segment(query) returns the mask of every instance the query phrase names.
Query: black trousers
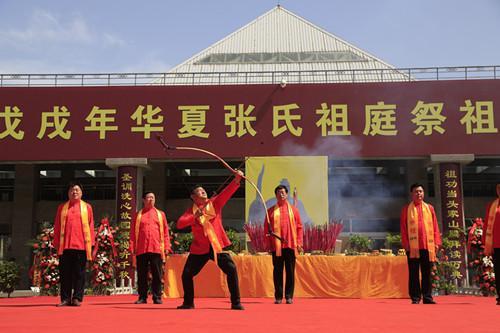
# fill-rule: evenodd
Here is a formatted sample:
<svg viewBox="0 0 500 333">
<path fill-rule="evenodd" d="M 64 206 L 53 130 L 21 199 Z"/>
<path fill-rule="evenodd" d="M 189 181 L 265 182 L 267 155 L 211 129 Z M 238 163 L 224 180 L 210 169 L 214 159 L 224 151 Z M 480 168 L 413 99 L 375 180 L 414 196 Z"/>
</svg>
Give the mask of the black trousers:
<svg viewBox="0 0 500 333">
<path fill-rule="evenodd" d="M 272 252 L 273 272 L 273 276 L 275 292 L 275 299 L 280 301 L 283 297 L 283 268 L 285 268 L 286 275 L 285 290 L 285 299 L 292 299 L 294 294 L 295 268 L 296 259 L 295 255 L 295 251 L 292 249 L 284 248 L 280 257 L 276 256 L 276 252 Z"/>
<path fill-rule="evenodd" d="M 184 294 L 184 305 L 194 305 L 194 288 L 193 279 L 201 270 L 209 260 L 213 260 L 213 250 L 208 253 L 201 255 L 189 254 L 182 274 L 182 279 Z M 240 303 L 240 296 L 236 266 L 228 253 L 219 253 L 217 256 L 217 262 L 218 266 L 226 275 L 228 287 L 230 292 L 231 302 L 234 305 Z"/>
<path fill-rule="evenodd" d="M 61 287 L 60 293 L 61 301 L 70 301 L 75 298 L 81 302 L 83 301 L 85 280 L 85 268 L 87 260 L 85 250 L 76 250 L 68 249 L 63 251 L 63 253 L 59 258 L 60 285 Z"/>
<path fill-rule="evenodd" d="M 161 280 L 163 273 L 163 262 L 160 253 L 144 253 L 136 257 L 137 263 L 137 272 L 138 276 L 137 283 L 138 287 L 139 299 L 147 300 L 148 291 L 148 271 L 151 270 L 152 280 L 151 287 L 153 300 L 161 300 L 162 292 Z"/>
<path fill-rule="evenodd" d="M 497 297 L 497 301 L 500 301 L 500 248 L 494 248 L 493 258 L 494 270 L 495 275 L 496 279 L 495 278 Z"/>
<path fill-rule="evenodd" d="M 432 295 L 431 270 L 432 264 L 429 260 L 429 254 L 428 250 L 419 249 L 420 258 L 410 258 L 409 250 L 407 253 L 409 273 L 409 290 L 410 298 L 414 301 L 420 301 L 423 296 L 423 301 L 429 301 L 433 300 Z M 420 284 L 419 269 L 422 277 Z"/>
</svg>

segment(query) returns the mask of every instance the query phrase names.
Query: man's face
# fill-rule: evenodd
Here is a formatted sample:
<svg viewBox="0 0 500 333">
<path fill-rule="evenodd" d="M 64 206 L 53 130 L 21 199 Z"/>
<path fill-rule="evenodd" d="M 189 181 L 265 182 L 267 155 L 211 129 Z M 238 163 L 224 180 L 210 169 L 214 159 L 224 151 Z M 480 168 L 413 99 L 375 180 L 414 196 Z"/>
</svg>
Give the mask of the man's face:
<svg viewBox="0 0 500 333">
<path fill-rule="evenodd" d="M 155 195 L 152 193 L 147 193 L 144 199 L 143 200 L 143 206 L 149 208 L 154 207 L 155 203 Z"/>
<path fill-rule="evenodd" d="M 82 196 L 83 193 L 81 188 L 77 185 L 76 185 L 68 189 L 68 198 L 71 200 L 80 200 Z"/>
<path fill-rule="evenodd" d="M 202 187 L 196 187 L 198 188 L 194 189 L 191 196 L 193 200 L 199 199 L 198 200 L 202 199 L 203 200 L 208 198 L 205 189 Z"/>
<path fill-rule="evenodd" d="M 276 193 L 276 197 L 278 201 L 278 202 L 282 202 L 286 200 L 287 200 L 288 194 L 285 189 L 279 189 Z"/>
<path fill-rule="evenodd" d="M 413 202 L 414 202 L 418 203 L 423 201 L 424 197 L 424 190 L 421 186 L 417 186 L 419 187 L 416 187 L 412 190 L 411 195 Z"/>
</svg>

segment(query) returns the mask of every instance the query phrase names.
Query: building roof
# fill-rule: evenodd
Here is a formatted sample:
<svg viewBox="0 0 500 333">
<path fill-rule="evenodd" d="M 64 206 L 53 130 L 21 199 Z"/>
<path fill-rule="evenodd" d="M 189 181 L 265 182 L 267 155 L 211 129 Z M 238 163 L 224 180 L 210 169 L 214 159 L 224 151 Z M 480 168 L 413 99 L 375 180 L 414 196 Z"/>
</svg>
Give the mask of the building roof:
<svg viewBox="0 0 500 333">
<path fill-rule="evenodd" d="M 274 83 L 284 80 L 291 83 L 354 82 L 408 81 L 408 76 L 387 63 L 315 25 L 278 5 L 248 24 L 171 69 L 162 84 L 180 84 L 185 80 L 189 84 Z"/>
</svg>

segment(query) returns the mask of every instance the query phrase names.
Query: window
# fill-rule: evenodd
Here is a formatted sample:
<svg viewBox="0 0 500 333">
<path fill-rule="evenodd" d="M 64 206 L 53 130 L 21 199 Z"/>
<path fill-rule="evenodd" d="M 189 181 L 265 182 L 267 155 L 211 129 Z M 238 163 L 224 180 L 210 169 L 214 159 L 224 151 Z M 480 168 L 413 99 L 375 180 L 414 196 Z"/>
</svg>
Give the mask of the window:
<svg viewBox="0 0 500 333">
<path fill-rule="evenodd" d="M 202 185 L 210 196 L 214 195 L 216 192 L 220 192 L 233 178 L 233 174 L 218 162 L 205 161 L 199 162 L 174 162 L 166 164 L 167 181 L 166 192 L 167 198 L 187 198 L 190 194 L 191 189 L 196 185 Z M 234 195 L 234 198 L 245 198 L 245 182 L 241 182 L 240 187 Z M 230 166 L 234 168 L 243 168 L 240 161 L 229 161 Z"/>
</svg>

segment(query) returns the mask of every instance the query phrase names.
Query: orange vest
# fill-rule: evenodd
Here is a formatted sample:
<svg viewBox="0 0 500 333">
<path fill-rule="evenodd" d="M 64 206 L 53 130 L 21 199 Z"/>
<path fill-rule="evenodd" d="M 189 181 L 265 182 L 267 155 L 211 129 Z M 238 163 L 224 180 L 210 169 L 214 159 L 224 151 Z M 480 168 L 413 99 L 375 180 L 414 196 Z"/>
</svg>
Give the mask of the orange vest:
<svg viewBox="0 0 500 333">
<path fill-rule="evenodd" d="M 273 208 L 273 232 L 279 237 L 281 237 L 281 233 L 280 208 L 277 203 Z M 297 245 L 297 234 L 295 218 L 291 205 L 286 200 L 285 204 L 286 203 L 288 210 L 289 221 L 292 234 L 292 239 L 295 246 Z M 281 256 L 281 251 L 282 245 L 279 239 L 275 237 L 274 240 L 275 242 L 276 256 Z M 298 254 L 297 247 L 295 247 L 296 256 Z"/>
<path fill-rule="evenodd" d="M 80 214 L 82 222 L 82 226 L 84 238 L 85 248 L 87 260 L 92 261 L 92 253 L 91 249 L 92 245 L 90 229 L 90 216 L 89 218 L 87 203 L 80 199 Z M 67 201 L 64 205 L 61 212 L 60 221 L 61 228 L 58 255 L 62 255 L 64 248 L 65 228 L 69 206 L 70 201 Z"/>
<path fill-rule="evenodd" d="M 408 236 L 410 248 L 410 258 L 419 258 L 419 250 L 418 227 L 418 213 L 417 208 L 413 202 L 408 205 L 407 212 Z M 429 205 L 424 202 L 422 202 L 423 223 L 427 240 L 427 247 L 429 254 L 429 259 L 432 263 L 436 261 L 436 253 L 434 237 L 434 230 L 433 217 Z"/>
<path fill-rule="evenodd" d="M 217 254 L 222 252 L 222 247 L 216 234 L 213 226 L 210 220 L 216 217 L 215 208 L 210 200 L 203 209 L 203 214 L 198 218 L 203 228 L 204 234 L 208 239 L 211 245 L 212 249 L 214 253 L 214 260 L 217 265 Z M 194 203 L 192 209 L 194 215 L 199 209 L 199 207 Z"/>
<path fill-rule="evenodd" d="M 160 247 L 161 257 L 164 262 L 165 260 L 165 242 L 164 227 L 164 223 L 162 215 L 160 210 L 155 208 L 154 208 L 157 213 L 159 223 L 160 235 Z M 140 225 L 142 217 L 142 211 L 143 210 L 139 211 L 136 218 L 135 227 L 135 246 L 137 246 L 139 237 L 139 233 Z"/>
<path fill-rule="evenodd" d="M 496 198 L 498 199 L 494 200 L 490 207 L 488 214 L 487 221 L 487 229 L 484 231 L 486 232 L 485 239 L 485 255 L 492 255 L 493 253 L 493 231 L 494 225 L 496 218 L 496 214 L 499 204 L 500 199 Z"/>
</svg>

